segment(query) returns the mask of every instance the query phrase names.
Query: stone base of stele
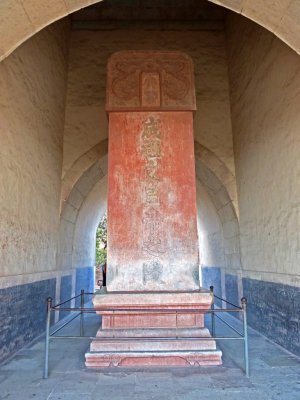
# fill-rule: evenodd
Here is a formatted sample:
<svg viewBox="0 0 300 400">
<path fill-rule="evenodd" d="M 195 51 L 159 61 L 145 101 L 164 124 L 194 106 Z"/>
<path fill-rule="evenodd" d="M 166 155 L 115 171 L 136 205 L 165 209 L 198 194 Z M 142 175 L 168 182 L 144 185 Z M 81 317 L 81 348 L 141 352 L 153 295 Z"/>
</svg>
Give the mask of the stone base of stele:
<svg viewBox="0 0 300 400">
<path fill-rule="evenodd" d="M 90 350 L 86 355 L 86 366 L 90 368 L 118 367 L 187 366 L 222 365 L 222 352 L 216 349 L 216 342 L 211 336 L 209 330 L 204 327 L 204 310 L 210 309 L 212 299 L 209 291 L 202 289 L 191 292 L 106 292 L 102 290 L 94 296 L 93 301 L 97 314 L 102 315 L 102 324 L 97 333 L 97 337 L 91 342 Z"/>
</svg>

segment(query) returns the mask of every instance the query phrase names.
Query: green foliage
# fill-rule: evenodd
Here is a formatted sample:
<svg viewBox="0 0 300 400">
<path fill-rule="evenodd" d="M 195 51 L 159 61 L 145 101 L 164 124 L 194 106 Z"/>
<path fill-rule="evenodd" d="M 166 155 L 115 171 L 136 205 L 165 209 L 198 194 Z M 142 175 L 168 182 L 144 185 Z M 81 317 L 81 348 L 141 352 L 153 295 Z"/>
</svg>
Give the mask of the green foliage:
<svg viewBox="0 0 300 400">
<path fill-rule="evenodd" d="M 96 233 L 96 265 L 100 265 L 106 262 L 107 256 L 106 244 L 107 242 L 107 215 L 105 214 L 99 224 Z"/>
</svg>

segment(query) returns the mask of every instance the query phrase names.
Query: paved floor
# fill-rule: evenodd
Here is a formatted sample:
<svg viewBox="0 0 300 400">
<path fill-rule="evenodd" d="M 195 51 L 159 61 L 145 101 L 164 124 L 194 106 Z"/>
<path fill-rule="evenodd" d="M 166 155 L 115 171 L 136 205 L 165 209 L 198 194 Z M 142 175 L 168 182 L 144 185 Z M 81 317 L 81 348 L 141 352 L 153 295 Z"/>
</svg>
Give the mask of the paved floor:
<svg viewBox="0 0 300 400">
<path fill-rule="evenodd" d="M 0 399 L 13 400 L 76 400 L 80 399 L 89 400 L 101 399 L 116 400 L 162 400 L 166 399 L 195 400 L 205 400 L 209 399 L 226 400 L 300 400 L 300 360 L 250 329 L 249 335 L 251 376 L 247 379 L 242 371 L 243 363 L 243 351 L 242 342 L 230 341 L 222 344 L 224 365 L 219 367 L 152 369 L 109 369 L 98 371 L 86 370 L 84 364 L 84 355 L 88 347 L 88 341 L 70 340 L 57 340 L 51 343 L 50 362 L 50 374 L 47 380 L 42 379 L 44 342 L 41 340 L 19 352 L 11 361 L 0 367 Z M 100 321 L 96 315 L 87 315 L 86 320 L 85 334 L 93 335 L 96 331 Z M 79 330 L 78 321 L 74 320 L 70 326 L 65 328 L 67 333 L 77 334 Z M 217 334 L 228 334 L 227 328 L 222 329 L 218 323 L 217 328 Z M 233 322 L 238 326 L 239 322 Z"/>
</svg>

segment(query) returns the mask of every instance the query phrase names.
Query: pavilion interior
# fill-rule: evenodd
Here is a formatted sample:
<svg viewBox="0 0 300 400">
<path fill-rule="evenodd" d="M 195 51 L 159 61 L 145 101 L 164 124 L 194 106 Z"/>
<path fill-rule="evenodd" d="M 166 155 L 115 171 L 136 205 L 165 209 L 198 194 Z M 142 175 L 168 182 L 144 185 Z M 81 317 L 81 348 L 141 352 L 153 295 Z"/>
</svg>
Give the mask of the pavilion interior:
<svg viewBox="0 0 300 400">
<path fill-rule="evenodd" d="M 107 176 L 108 122 L 105 106 L 107 61 L 113 53 L 122 50 L 177 50 L 187 53 L 194 62 L 197 108 L 194 117 L 195 165 L 197 181 L 197 201 L 201 286 L 213 285 L 216 294 L 236 304 L 244 295 L 248 300 L 248 319 L 249 325 L 293 353 L 300 356 L 300 133 L 300 59 L 295 47 L 287 44 L 268 29 L 240 14 L 205 0 L 103 0 L 59 19 L 17 45 L 0 63 L 0 316 L 0 361 L 6 359 L 45 331 L 45 299 L 50 295 L 57 304 L 82 290 L 94 291 L 95 247 L 95 231 L 106 210 Z"/>
</svg>

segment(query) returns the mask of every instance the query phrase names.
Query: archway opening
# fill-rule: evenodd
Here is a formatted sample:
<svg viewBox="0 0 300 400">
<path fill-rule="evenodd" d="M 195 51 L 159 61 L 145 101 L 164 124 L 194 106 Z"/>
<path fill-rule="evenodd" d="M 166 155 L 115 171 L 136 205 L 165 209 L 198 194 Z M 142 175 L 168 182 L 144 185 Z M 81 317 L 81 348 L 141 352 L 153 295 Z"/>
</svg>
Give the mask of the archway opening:
<svg viewBox="0 0 300 400">
<path fill-rule="evenodd" d="M 106 274 L 107 252 L 107 213 L 105 213 L 100 221 L 96 231 L 96 238 L 95 261 L 95 290 L 106 286 Z"/>
</svg>

